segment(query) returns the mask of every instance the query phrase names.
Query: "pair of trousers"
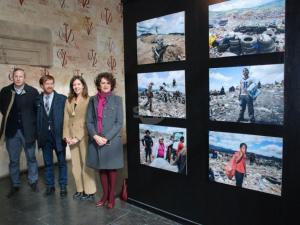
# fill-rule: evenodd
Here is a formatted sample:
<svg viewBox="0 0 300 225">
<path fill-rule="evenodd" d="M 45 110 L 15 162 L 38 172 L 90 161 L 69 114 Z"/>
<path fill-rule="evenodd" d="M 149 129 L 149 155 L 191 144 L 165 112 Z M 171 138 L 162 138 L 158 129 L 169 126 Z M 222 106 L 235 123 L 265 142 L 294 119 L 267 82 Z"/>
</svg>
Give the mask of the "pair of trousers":
<svg viewBox="0 0 300 225">
<path fill-rule="evenodd" d="M 35 154 L 36 146 L 35 142 L 31 143 L 26 143 L 25 140 L 24 136 L 21 130 L 19 129 L 18 129 L 15 135 L 11 138 L 7 138 L 6 141 L 6 146 L 9 156 L 10 161 L 9 164 L 9 171 L 12 184 L 12 186 L 17 187 L 21 186 L 20 185 L 20 156 L 22 148 L 24 148 L 27 163 L 28 175 L 28 182 L 31 184 L 37 182 L 38 178 L 38 166 Z"/>
<path fill-rule="evenodd" d="M 70 146 L 71 154 L 72 168 L 72 172 L 75 180 L 76 188 L 77 192 L 83 192 L 83 191 L 87 194 L 92 194 L 96 193 L 96 185 L 95 174 L 94 170 L 87 167 L 86 164 L 86 157 L 88 141 L 88 137 L 83 137 L 79 142 L 75 144 Z"/>
<path fill-rule="evenodd" d="M 248 109 L 248 114 L 250 121 L 254 121 L 255 117 L 254 119 L 254 113 L 253 100 L 250 96 L 242 95 L 240 97 L 240 108 L 239 119 L 244 119 L 244 113 L 247 105 Z"/>
<path fill-rule="evenodd" d="M 45 170 L 44 174 L 46 185 L 49 187 L 55 187 L 54 173 L 53 154 L 53 150 L 55 150 L 59 167 L 59 176 L 58 180 L 60 187 L 66 187 L 67 185 L 67 171 L 66 156 L 66 152 L 65 150 L 61 151 L 57 151 L 54 140 L 49 131 L 48 139 L 45 145 L 42 147 L 43 155 Z"/>
<path fill-rule="evenodd" d="M 236 186 L 238 187 L 242 187 L 244 177 L 244 173 L 241 173 L 237 171 L 235 171 Z"/>
</svg>

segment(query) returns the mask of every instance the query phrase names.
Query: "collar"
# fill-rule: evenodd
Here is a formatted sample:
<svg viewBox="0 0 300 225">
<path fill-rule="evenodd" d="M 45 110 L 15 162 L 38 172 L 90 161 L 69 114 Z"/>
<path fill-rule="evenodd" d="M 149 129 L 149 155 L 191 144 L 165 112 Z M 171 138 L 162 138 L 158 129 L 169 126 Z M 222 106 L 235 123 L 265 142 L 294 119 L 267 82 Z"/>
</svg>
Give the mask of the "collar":
<svg viewBox="0 0 300 225">
<path fill-rule="evenodd" d="M 47 97 L 48 95 L 51 100 L 52 97 L 53 99 L 54 94 L 54 90 L 52 93 L 47 95 L 47 93 L 46 95 L 43 91 L 43 98 Z"/>
<path fill-rule="evenodd" d="M 18 94 L 22 94 L 26 93 L 25 89 L 23 88 L 25 88 L 25 84 L 23 85 L 22 86 L 18 88 L 14 85 L 13 86 L 13 90 Z"/>
</svg>

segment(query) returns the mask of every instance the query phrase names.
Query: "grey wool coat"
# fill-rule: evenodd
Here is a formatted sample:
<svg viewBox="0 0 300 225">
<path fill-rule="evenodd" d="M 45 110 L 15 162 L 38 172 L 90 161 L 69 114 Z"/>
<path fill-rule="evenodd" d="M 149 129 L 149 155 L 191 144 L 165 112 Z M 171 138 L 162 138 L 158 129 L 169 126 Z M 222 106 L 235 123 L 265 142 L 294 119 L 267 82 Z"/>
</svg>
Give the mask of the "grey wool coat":
<svg viewBox="0 0 300 225">
<path fill-rule="evenodd" d="M 123 112 L 122 99 L 120 96 L 112 95 L 106 97 L 107 101 L 103 109 L 102 130 L 101 136 L 103 136 L 108 139 L 110 143 L 109 145 L 99 146 L 93 138 L 95 134 L 101 135 L 97 132 L 97 114 L 98 100 L 97 95 L 90 98 L 88 106 L 87 111 L 86 123 L 89 136 L 88 151 L 87 150 L 86 165 L 89 167 L 96 169 L 118 169 L 124 167 L 123 150 L 123 145 L 121 140 L 121 136 L 120 132 L 123 125 Z"/>
</svg>

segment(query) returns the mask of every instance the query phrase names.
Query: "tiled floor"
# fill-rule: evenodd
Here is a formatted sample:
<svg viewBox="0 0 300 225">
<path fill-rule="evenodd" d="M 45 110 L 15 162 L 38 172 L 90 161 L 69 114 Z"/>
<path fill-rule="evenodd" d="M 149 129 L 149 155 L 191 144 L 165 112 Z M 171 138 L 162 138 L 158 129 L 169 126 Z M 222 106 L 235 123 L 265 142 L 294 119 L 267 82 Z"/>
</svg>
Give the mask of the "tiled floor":
<svg viewBox="0 0 300 225">
<path fill-rule="evenodd" d="M 68 195 L 65 199 L 60 199 L 58 187 L 54 196 L 44 197 L 43 194 L 45 187 L 43 184 L 42 171 L 40 171 L 40 182 L 39 180 L 40 193 L 33 193 L 26 182 L 26 175 L 22 174 L 22 186 L 19 192 L 10 199 L 6 198 L 6 195 L 10 187 L 10 182 L 8 178 L 4 178 L 0 180 L 0 224 L 3 225 L 177 225 L 177 223 L 119 200 L 117 199 L 115 208 L 110 210 L 105 207 L 96 208 L 94 202 L 88 202 L 76 201 L 72 199 L 72 195 L 75 191 L 74 181 L 71 173 L 70 164 L 69 167 L 69 176 Z M 124 175 L 124 171 L 120 171 L 120 178 Z M 97 194 L 97 199 L 101 196 L 100 190 Z M 118 187 L 120 188 L 120 181 Z"/>
</svg>

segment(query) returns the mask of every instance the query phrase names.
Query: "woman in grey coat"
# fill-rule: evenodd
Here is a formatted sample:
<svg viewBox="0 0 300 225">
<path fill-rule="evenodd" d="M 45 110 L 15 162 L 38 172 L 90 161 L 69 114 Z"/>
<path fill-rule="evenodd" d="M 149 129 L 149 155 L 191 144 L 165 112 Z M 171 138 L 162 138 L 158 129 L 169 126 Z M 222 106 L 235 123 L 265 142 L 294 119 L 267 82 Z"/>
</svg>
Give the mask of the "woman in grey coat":
<svg viewBox="0 0 300 225">
<path fill-rule="evenodd" d="M 89 135 L 89 140 L 86 165 L 92 168 L 99 170 L 99 174 L 103 192 L 103 196 L 96 204 L 96 206 L 104 206 L 108 201 L 107 208 L 113 208 L 115 203 L 114 194 L 115 196 L 115 187 L 116 183 L 117 169 L 122 168 L 124 164 L 123 159 L 123 148 L 120 131 L 123 125 L 123 109 L 121 97 L 117 96 L 112 93 L 117 82 L 111 73 L 101 73 L 96 76 L 95 82 L 98 92 L 95 96 L 91 97 L 88 105 L 86 122 Z"/>
</svg>

